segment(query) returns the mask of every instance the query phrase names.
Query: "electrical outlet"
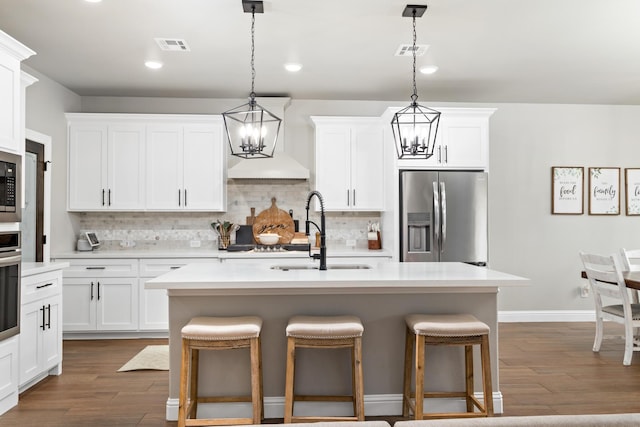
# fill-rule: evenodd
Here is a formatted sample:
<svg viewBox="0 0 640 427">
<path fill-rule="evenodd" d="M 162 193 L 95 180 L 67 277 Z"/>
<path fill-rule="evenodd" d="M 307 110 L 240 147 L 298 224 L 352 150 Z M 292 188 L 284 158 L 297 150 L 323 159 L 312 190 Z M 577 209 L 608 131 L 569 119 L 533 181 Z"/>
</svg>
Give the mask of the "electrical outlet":
<svg viewBox="0 0 640 427">
<path fill-rule="evenodd" d="M 353 240 L 346 240 L 346 246 L 349 247 L 355 247 L 356 245 L 356 240 L 352 239 Z"/>
<path fill-rule="evenodd" d="M 197 248 L 201 246 L 201 241 L 199 240 L 191 240 L 190 243 L 190 247 L 193 248 Z"/>
<path fill-rule="evenodd" d="M 590 293 L 590 290 L 588 285 L 584 285 L 580 287 L 580 296 L 583 298 L 588 298 Z"/>
</svg>

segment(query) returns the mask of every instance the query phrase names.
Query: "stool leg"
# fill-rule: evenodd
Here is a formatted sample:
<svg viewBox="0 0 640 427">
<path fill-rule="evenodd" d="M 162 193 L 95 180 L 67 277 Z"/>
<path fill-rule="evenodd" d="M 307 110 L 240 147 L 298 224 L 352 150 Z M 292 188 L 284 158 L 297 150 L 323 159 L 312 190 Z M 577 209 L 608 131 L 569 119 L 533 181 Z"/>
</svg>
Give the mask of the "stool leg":
<svg viewBox="0 0 640 427">
<path fill-rule="evenodd" d="M 354 397 L 356 404 L 356 409 L 354 414 L 357 418 L 358 421 L 365 421 L 364 410 L 364 384 L 363 377 L 362 354 L 362 341 L 361 337 L 356 337 L 354 340 L 353 355 L 354 353 L 354 364 L 352 365 L 352 369 L 355 373 L 355 378 Z"/>
<path fill-rule="evenodd" d="M 483 384 L 484 400 L 485 400 L 484 405 L 486 410 L 487 416 L 493 416 L 494 412 L 492 396 L 492 379 L 491 374 L 490 351 L 489 336 L 485 334 L 482 338 L 481 349 L 482 371 Z"/>
<path fill-rule="evenodd" d="M 258 348 L 259 366 L 259 370 L 260 392 L 260 398 L 261 406 L 260 421 L 264 420 L 264 401 L 263 382 L 263 378 L 262 355 L 262 351 L 261 340 L 259 336 L 258 338 Z"/>
<path fill-rule="evenodd" d="M 473 345 L 465 345 L 464 351 L 465 355 L 465 392 L 466 408 L 467 412 L 474 412 L 475 405 L 472 400 L 472 397 L 474 393 L 474 378 L 473 355 Z"/>
<path fill-rule="evenodd" d="M 288 337 L 287 351 L 286 370 L 285 393 L 284 423 L 291 423 L 292 421 L 294 401 L 294 382 L 295 360 L 295 338 L 291 337 Z"/>
<path fill-rule="evenodd" d="M 250 349 L 251 371 L 251 396 L 252 404 L 253 424 L 260 424 L 262 412 L 261 389 L 261 379 L 260 381 L 261 374 L 260 370 L 259 345 L 259 338 L 251 338 Z"/>
<path fill-rule="evenodd" d="M 199 361 L 199 349 L 191 349 L 190 376 L 189 396 L 190 396 L 189 410 L 187 412 L 187 418 L 197 418 L 198 394 L 198 383 Z"/>
<path fill-rule="evenodd" d="M 186 339 L 182 339 L 182 353 L 181 357 L 180 380 L 179 405 L 178 418 L 178 427 L 185 427 L 186 421 L 186 415 L 187 393 L 189 370 L 189 347 Z"/>
<path fill-rule="evenodd" d="M 402 414 L 403 417 L 409 417 L 410 405 L 411 382 L 414 340 L 413 334 L 410 329 L 406 327 L 405 351 L 404 366 L 403 391 Z"/>
<path fill-rule="evenodd" d="M 414 418 L 417 420 L 423 420 L 424 386 L 425 343 L 425 339 L 423 335 L 416 335 L 415 347 L 415 366 L 416 376 L 415 381 L 416 385 L 415 396 L 415 405 Z"/>
</svg>

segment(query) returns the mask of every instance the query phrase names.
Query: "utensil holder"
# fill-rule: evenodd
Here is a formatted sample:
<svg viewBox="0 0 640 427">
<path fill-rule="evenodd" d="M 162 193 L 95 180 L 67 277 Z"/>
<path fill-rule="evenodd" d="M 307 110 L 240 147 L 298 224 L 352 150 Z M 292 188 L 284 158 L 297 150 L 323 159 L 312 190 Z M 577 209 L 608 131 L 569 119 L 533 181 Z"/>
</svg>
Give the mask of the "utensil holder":
<svg viewBox="0 0 640 427">
<path fill-rule="evenodd" d="M 368 249 L 371 250 L 376 250 L 381 249 L 381 241 L 380 232 L 378 231 L 376 232 L 369 232 L 368 235 Z"/>
<path fill-rule="evenodd" d="M 219 248 L 222 249 L 227 249 L 230 243 L 230 236 L 228 235 L 221 235 L 219 241 Z"/>
</svg>

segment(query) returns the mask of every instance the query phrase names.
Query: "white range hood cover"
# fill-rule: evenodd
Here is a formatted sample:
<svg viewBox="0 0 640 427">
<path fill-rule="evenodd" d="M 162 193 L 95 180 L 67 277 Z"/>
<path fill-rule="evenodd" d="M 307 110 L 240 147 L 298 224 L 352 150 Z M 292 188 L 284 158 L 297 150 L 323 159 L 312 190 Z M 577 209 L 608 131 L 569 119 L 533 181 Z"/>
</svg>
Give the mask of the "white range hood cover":
<svg viewBox="0 0 640 427">
<path fill-rule="evenodd" d="M 227 176 L 231 179 L 309 179 L 309 170 L 294 159 L 285 153 L 280 151 L 275 151 L 273 158 L 245 159 L 228 169 Z"/>
</svg>

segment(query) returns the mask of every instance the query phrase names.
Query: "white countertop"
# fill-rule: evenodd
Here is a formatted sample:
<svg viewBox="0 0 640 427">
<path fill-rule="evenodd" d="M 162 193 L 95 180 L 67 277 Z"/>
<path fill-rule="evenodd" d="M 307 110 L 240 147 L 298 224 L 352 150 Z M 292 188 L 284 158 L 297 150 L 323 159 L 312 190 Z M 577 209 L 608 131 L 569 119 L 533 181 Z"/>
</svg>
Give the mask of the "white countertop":
<svg viewBox="0 0 640 427">
<path fill-rule="evenodd" d="M 23 262 L 21 265 L 21 276 L 23 277 L 59 270 L 68 267 L 70 263 L 64 262 Z"/>
<path fill-rule="evenodd" d="M 144 284 L 146 289 L 168 289 L 170 293 L 201 293 L 227 295 L 269 295 L 302 294 L 369 293 L 487 292 L 496 292 L 499 286 L 522 286 L 528 284 L 528 279 L 497 271 L 461 263 L 412 263 L 382 262 L 369 269 L 299 270 L 284 271 L 271 269 L 269 265 L 251 264 L 238 265 L 219 263 L 191 264 L 148 281 Z M 278 262 L 274 261 L 274 265 L 286 265 L 286 262 Z"/>
<path fill-rule="evenodd" d="M 55 259 L 88 259 L 111 258 L 115 259 L 120 258 L 201 258 L 224 259 L 279 258 L 308 258 L 308 252 L 304 251 L 272 252 L 229 252 L 225 250 L 205 249 L 181 249 L 169 250 L 137 249 L 110 250 L 105 250 L 99 249 L 92 251 L 75 251 L 56 254 Z M 327 253 L 328 258 L 349 257 L 392 257 L 391 252 L 383 250 L 376 250 L 341 248 L 328 248 Z"/>
</svg>

